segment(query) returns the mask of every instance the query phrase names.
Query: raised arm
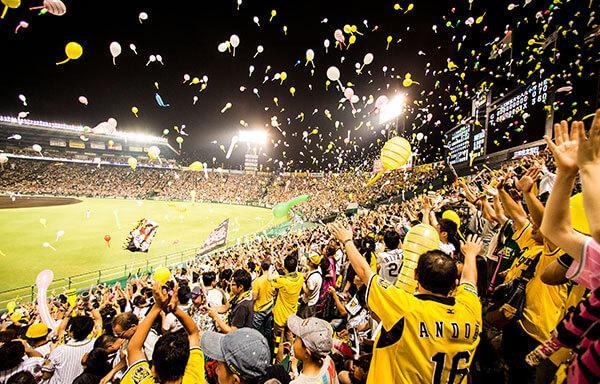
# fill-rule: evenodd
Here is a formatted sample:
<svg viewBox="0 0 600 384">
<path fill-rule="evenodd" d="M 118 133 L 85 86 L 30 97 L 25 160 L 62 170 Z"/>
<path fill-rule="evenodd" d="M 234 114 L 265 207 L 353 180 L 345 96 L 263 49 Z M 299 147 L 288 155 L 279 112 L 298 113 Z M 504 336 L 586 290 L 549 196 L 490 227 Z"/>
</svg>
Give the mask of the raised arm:
<svg viewBox="0 0 600 384">
<path fill-rule="evenodd" d="M 596 112 L 588 138 L 586 137 L 583 125 L 578 129 L 579 143 L 577 162 L 581 171 L 580 175 L 583 188 L 583 196 L 584 206 L 591 233 L 595 241 L 600 242 L 600 144 L 600 108 Z"/>
<path fill-rule="evenodd" d="M 172 296 L 171 301 L 169 304 L 169 309 L 181 323 L 186 331 L 188 336 L 190 347 L 198 347 L 200 342 L 200 332 L 197 325 L 193 320 L 186 312 L 179 308 L 178 303 L 179 305 L 177 291 L 176 289 Z"/>
<path fill-rule="evenodd" d="M 506 214 L 509 218 L 513 220 L 513 225 L 515 230 L 518 230 L 524 227 L 528 222 L 527 215 L 523 208 L 521 204 L 515 201 L 510 195 L 502 186 L 502 184 L 498 187 L 498 192 L 501 202 Z"/>
<path fill-rule="evenodd" d="M 483 245 L 482 239 L 475 235 L 469 235 L 466 242 L 461 242 L 461 251 L 464 256 L 464 264 L 460 281 L 461 284 L 466 283 L 470 284 L 474 287 L 477 287 L 477 274 L 476 257 L 481 252 Z"/>
<path fill-rule="evenodd" d="M 537 197 L 533 189 L 535 182 L 539 176 L 540 172 L 539 168 L 534 167 L 527 170 L 527 171 L 516 183 L 517 188 L 522 192 L 531 217 L 533 222 L 537 227 L 541 226 L 544 210 L 544 205 Z"/>
<path fill-rule="evenodd" d="M 335 238 L 341 242 L 342 242 L 349 260 L 356 273 L 366 285 L 373 273 L 371 270 L 369 265 L 364 257 L 360 253 L 354 244 L 352 236 L 352 232 L 349 228 L 345 228 L 341 223 L 332 223 L 328 224 L 328 228 Z"/>
<path fill-rule="evenodd" d="M 168 303 L 168 294 L 163 289 L 158 282 L 155 281 L 153 287 L 153 295 L 155 300 L 154 304 L 146 316 L 138 326 L 128 345 L 127 352 L 127 361 L 129 366 L 136 362 L 145 358 L 143 347 L 144 342 L 154 322 L 161 312 L 162 308 Z"/>
<path fill-rule="evenodd" d="M 554 186 L 550 194 L 546 205 L 545 214 L 540 228 L 543 235 L 576 260 L 580 259 L 583 248 L 585 237 L 572 229 L 569 204 L 570 198 L 578 168 L 576 163 L 578 134 L 579 124 L 573 123 L 573 130 L 569 138 L 567 123 L 564 121 L 554 127 L 556 143 L 552 142 L 548 136 L 544 137 L 554 157 L 557 168 L 557 175 Z"/>
</svg>

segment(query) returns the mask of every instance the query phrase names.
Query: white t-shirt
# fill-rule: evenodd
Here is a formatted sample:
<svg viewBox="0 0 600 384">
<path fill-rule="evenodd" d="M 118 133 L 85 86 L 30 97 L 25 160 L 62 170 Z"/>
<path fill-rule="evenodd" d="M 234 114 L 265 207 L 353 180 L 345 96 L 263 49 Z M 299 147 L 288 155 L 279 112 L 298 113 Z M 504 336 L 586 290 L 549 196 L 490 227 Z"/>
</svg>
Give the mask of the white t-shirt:
<svg viewBox="0 0 600 384">
<path fill-rule="evenodd" d="M 303 295 L 303 300 L 308 306 L 312 306 L 316 305 L 319 299 L 321 287 L 323 281 L 321 273 L 319 269 L 317 269 L 308 273 L 305 283 L 309 291 L 308 295 Z"/>
<path fill-rule="evenodd" d="M 22 371 L 27 371 L 33 374 L 36 379 L 38 380 L 42 378 L 42 367 L 44 363 L 44 359 L 40 357 L 34 357 L 28 358 L 26 355 L 23 360 L 17 366 L 12 369 L 0 371 L 0 384 L 6 383 L 9 378 L 15 374 Z"/>
<path fill-rule="evenodd" d="M 401 269 L 403 261 L 403 251 L 400 249 L 396 249 L 394 250 L 388 251 L 377 254 L 376 257 L 377 264 L 380 268 L 378 274 L 385 280 L 391 283 L 391 284 L 395 284 L 396 281 Z"/>
<path fill-rule="evenodd" d="M 439 249 L 443 252 L 450 256 L 453 256 L 455 252 L 455 246 L 451 243 L 444 243 L 440 242 Z"/>
<path fill-rule="evenodd" d="M 166 332 L 175 332 L 183 328 L 183 326 L 173 313 L 168 313 L 165 317 L 163 324 L 163 330 Z M 178 306 L 178 308 L 187 313 L 190 307 L 190 303 L 185 305 Z"/>
<path fill-rule="evenodd" d="M 225 300 L 225 297 L 223 293 L 220 289 L 214 288 L 209 288 L 206 292 L 206 297 L 207 303 L 209 307 L 214 307 L 223 305 Z"/>
<path fill-rule="evenodd" d="M 291 384 L 321 384 L 325 383 L 330 384 L 339 384 L 335 367 L 333 360 L 328 356 L 323 361 L 322 368 L 316 376 L 310 376 L 300 373 L 298 377 L 294 380 L 289 383 Z"/>
</svg>

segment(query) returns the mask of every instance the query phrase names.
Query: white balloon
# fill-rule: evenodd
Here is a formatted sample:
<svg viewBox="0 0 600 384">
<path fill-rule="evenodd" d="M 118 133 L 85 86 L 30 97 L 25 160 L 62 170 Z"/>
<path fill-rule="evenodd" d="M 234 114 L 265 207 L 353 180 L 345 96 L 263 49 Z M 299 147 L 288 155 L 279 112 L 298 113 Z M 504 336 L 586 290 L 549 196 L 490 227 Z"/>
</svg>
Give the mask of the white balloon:
<svg viewBox="0 0 600 384">
<path fill-rule="evenodd" d="M 205 83 L 207 83 L 209 78 L 207 77 L 209 76 L 205 75 L 202 77 L 202 81 Z"/>
<path fill-rule="evenodd" d="M 36 152 L 40 152 L 42 151 L 42 147 L 38 144 L 34 144 L 32 147 L 32 149 Z"/>
<path fill-rule="evenodd" d="M 339 80 L 340 78 L 340 72 L 338 68 L 334 66 L 332 66 L 328 68 L 327 72 L 327 76 L 329 80 L 334 81 L 334 82 Z"/>
<path fill-rule="evenodd" d="M 257 52 L 260 53 L 264 52 L 264 47 L 262 45 L 258 45 L 257 48 Z"/>
<path fill-rule="evenodd" d="M 161 151 L 160 150 L 157 146 L 152 146 L 148 148 L 148 155 L 153 159 L 155 159 L 159 157 Z"/>
<path fill-rule="evenodd" d="M 149 62 L 155 62 L 156 60 L 156 56 L 154 55 L 150 55 L 149 58 Z"/>
<path fill-rule="evenodd" d="M 1 155 L 0 153 L 0 164 L 4 164 L 8 162 L 8 158 L 7 155 L 2 153 Z"/>
<path fill-rule="evenodd" d="M 121 54 L 122 50 L 122 49 L 121 45 L 117 42 L 112 42 L 109 47 L 112 57 L 115 58 Z"/>
<path fill-rule="evenodd" d="M 312 61 L 314 58 L 315 53 L 314 52 L 312 49 L 308 49 L 306 52 L 306 58 L 308 61 Z"/>
<path fill-rule="evenodd" d="M 419 142 L 420 141 L 422 140 L 424 135 L 422 134 L 424 133 L 419 132 L 420 133 L 417 133 L 416 138 Z"/>
<path fill-rule="evenodd" d="M 84 96 L 80 96 L 78 99 L 79 102 L 85 105 L 88 105 L 88 99 Z"/>
<path fill-rule="evenodd" d="M 330 46 L 330 41 L 327 39 L 325 39 L 324 42 L 324 47 L 327 48 Z"/>
<path fill-rule="evenodd" d="M 191 78 L 189 74 L 184 74 L 184 83 L 190 80 L 190 78 Z"/>
<path fill-rule="evenodd" d="M 344 90 L 344 96 L 349 100 L 354 96 L 354 92 L 352 88 L 349 87 Z"/>
<path fill-rule="evenodd" d="M 148 14 L 145 12 L 141 12 L 138 17 L 140 21 L 140 24 L 143 20 L 144 21 L 148 19 Z"/>
<path fill-rule="evenodd" d="M 225 53 L 223 52 L 227 51 L 227 43 L 225 42 L 218 44 L 218 51 L 222 53 Z"/>
<path fill-rule="evenodd" d="M 230 38 L 231 47 L 232 45 L 235 49 L 238 45 L 239 47 L 240 40 L 238 36 L 234 34 Z"/>
<path fill-rule="evenodd" d="M 366 65 L 372 64 L 374 57 L 372 53 L 368 53 L 364 56 L 363 63 Z"/>
<path fill-rule="evenodd" d="M 108 125 L 113 128 L 116 129 L 117 125 L 117 120 L 113 118 L 109 118 L 107 121 Z"/>
<path fill-rule="evenodd" d="M 136 47 L 135 44 L 131 43 L 129 46 L 130 49 L 137 55 Z"/>
<path fill-rule="evenodd" d="M 255 23 L 259 26 L 260 26 L 259 19 L 257 16 L 254 16 L 253 19 L 254 23 Z"/>
<path fill-rule="evenodd" d="M 357 95 L 353 95 L 350 100 L 350 102 L 354 104 L 358 102 L 359 100 L 359 96 Z"/>
</svg>

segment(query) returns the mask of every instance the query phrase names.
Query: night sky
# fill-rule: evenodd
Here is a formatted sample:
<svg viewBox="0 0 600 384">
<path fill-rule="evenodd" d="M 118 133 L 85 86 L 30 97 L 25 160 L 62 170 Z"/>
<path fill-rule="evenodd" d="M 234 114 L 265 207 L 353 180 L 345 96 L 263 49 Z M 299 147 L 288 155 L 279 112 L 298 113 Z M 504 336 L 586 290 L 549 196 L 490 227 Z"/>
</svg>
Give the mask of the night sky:
<svg viewBox="0 0 600 384">
<path fill-rule="evenodd" d="M 286 169 L 346 169 L 374 158 L 389 135 L 370 112 L 375 106 L 359 101 L 355 117 L 348 101 L 338 107 L 343 94 L 333 83 L 325 91 L 326 69 L 333 64 L 340 69 L 342 83 L 352 82 L 355 93 L 361 97 L 393 96 L 398 91 L 406 94 L 409 105 L 402 134 L 413 142 L 424 162 L 442 157 L 442 135 L 470 112 L 470 97 L 481 82 L 493 83 L 492 92 L 495 97 L 525 82 L 551 76 L 556 87 L 572 86 L 574 90 L 557 96 L 556 111 L 557 118 L 584 117 L 598 105 L 598 42 L 583 42 L 583 38 L 599 24 L 590 14 L 598 11 L 598 0 L 564 1 L 556 7 L 552 1 L 513 1 L 517 7 L 509 11 L 510 1 L 479 1 L 413 0 L 414 8 L 408 11 L 411 1 L 270 1 L 244 0 L 238 12 L 236 0 L 164 2 L 129 0 L 108 0 L 100 2 L 64 1 L 69 11 L 63 16 L 41 15 L 27 7 L 39 5 L 41 1 L 24 1 L 20 9 L 10 10 L 0 25 L 3 76 L 0 81 L 0 114 L 15 115 L 21 111 L 30 111 L 29 118 L 94 126 L 114 116 L 120 130 L 160 135 L 164 129 L 170 129 L 169 139 L 176 147 L 173 126 L 187 125 L 184 144 L 185 160 L 216 161 L 236 169 L 241 164 L 246 145 L 237 148 L 229 163 L 219 145 L 227 146 L 243 120 L 253 127 L 267 127 L 271 141 L 263 149 L 260 162 L 270 167 L 282 161 Z M 357 35 L 356 43 L 342 51 L 335 48 L 334 30 L 354 24 L 363 35 Z M 513 63 L 509 53 L 490 61 L 493 40 L 502 38 L 507 28 L 513 30 Z M 546 28 L 546 36 L 561 27 L 556 49 L 533 54 L 530 39 L 542 40 L 539 35 Z M 71 40 L 83 45 L 84 56 L 59 67 L 54 64 L 65 57 L 64 45 Z M 235 56 L 217 51 L 218 45 L 235 33 L 241 40 Z M 183 84 L 184 75 L 209 78 L 207 88 L 199 93 L 200 85 Z M 114 67 L 108 46 L 116 40 L 123 50 Z M 375 60 L 358 75 L 354 67 L 369 52 Z M 311 65 L 305 66 L 305 51 L 310 48 L 315 51 L 314 77 Z M 401 81 L 408 72 L 418 83 L 404 88 Z M 289 77 L 283 84 L 272 80 L 275 73 L 285 71 Z M 165 65 L 155 62 L 146 67 L 150 54 L 161 55 Z M 153 97 L 157 91 L 170 107 L 160 108 Z M 31 25 L 15 34 L 14 30 L 21 19 Z M 480 23 L 466 24 L 468 17 L 482 17 Z M 140 11 L 150 16 L 142 25 L 138 20 Z M 420 131 L 428 138 L 417 142 L 413 136 Z M 253 59 L 258 44 L 264 46 L 264 52 Z M 78 103 L 78 96 L 88 97 L 89 106 Z M 278 116 L 279 129 L 271 126 L 271 117 Z M 19 93 L 27 96 L 27 108 L 18 99 Z M 323 43 L 325 38 L 332 42 L 327 55 Z M 234 107 L 222 114 L 221 109 L 230 101 Z M 303 141 L 302 132 L 318 131 Z M 457 70 L 448 70 L 448 59 L 457 65 Z M 139 109 L 139 119 L 130 112 L 133 105 Z M 349 129 L 351 133 L 351 143 L 343 143 Z M 138 56 L 129 49 L 130 43 L 136 44 Z M 387 51 L 387 35 L 394 37 Z M 255 67 L 252 77 L 248 77 L 250 64 Z M 297 91 L 293 98 L 288 89 L 293 86 Z M 278 14 L 269 22 L 272 8 Z M 331 120 L 324 115 L 325 108 L 331 112 Z M 304 112 L 304 122 L 295 117 Z M 252 21 L 258 15 L 260 27 Z M 251 91 L 258 88 L 260 99 Z"/>
</svg>

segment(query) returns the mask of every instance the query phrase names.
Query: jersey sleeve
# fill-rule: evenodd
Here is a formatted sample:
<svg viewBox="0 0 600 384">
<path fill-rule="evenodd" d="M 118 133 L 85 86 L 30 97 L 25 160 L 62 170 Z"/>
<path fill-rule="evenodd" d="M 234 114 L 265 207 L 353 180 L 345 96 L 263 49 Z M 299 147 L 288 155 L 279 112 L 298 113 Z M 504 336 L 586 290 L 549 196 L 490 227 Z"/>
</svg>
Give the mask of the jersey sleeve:
<svg viewBox="0 0 600 384">
<path fill-rule="evenodd" d="M 459 303 L 472 315 L 478 318 L 481 318 L 482 311 L 482 307 L 481 302 L 478 296 L 477 288 L 471 284 L 463 282 L 459 286 L 456 291 L 455 299 L 457 303 Z"/>
<path fill-rule="evenodd" d="M 283 286 L 282 282 L 282 278 L 276 278 L 271 281 L 271 284 L 274 289 L 278 289 L 282 287 Z"/>
<path fill-rule="evenodd" d="M 531 236 L 533 231 L 533 229 L 530 223 L 528 223 L 520 229 L 518 231 L 514 232 L 512 239 L 516 242 L 520 249 L 522 250 L 527 246 L 529 241 L 531 240 Z"/>
<path fill-rule="evenodd" d="M 377 274 L 373 274 L 369 281 L 366 293 L 366 297 L 369 308 L 380 318 L 383 323 L 384 328 L 387 330 L 391 329 L 406 312 L 410 312 L 414 307 L 416 299 L 402 289 L 394 286 L 385 280 Z"/>
<path fill-rule="evenodd" d="M 148 361 L 144 360 L 141 360 L 129 366 L 123 377 L 121 381 L 122 384 L 151 384 L 155 383 L 155 381 L 151 370 Z"/>
<path fill-rule="evenodd" d="M 187 364 L 185 370 L 183 379 L 182 384 L 205 384 L 204 359 L 204 354 L 200 348 L 191 348 L 190 353 Z"/>
</svg>

